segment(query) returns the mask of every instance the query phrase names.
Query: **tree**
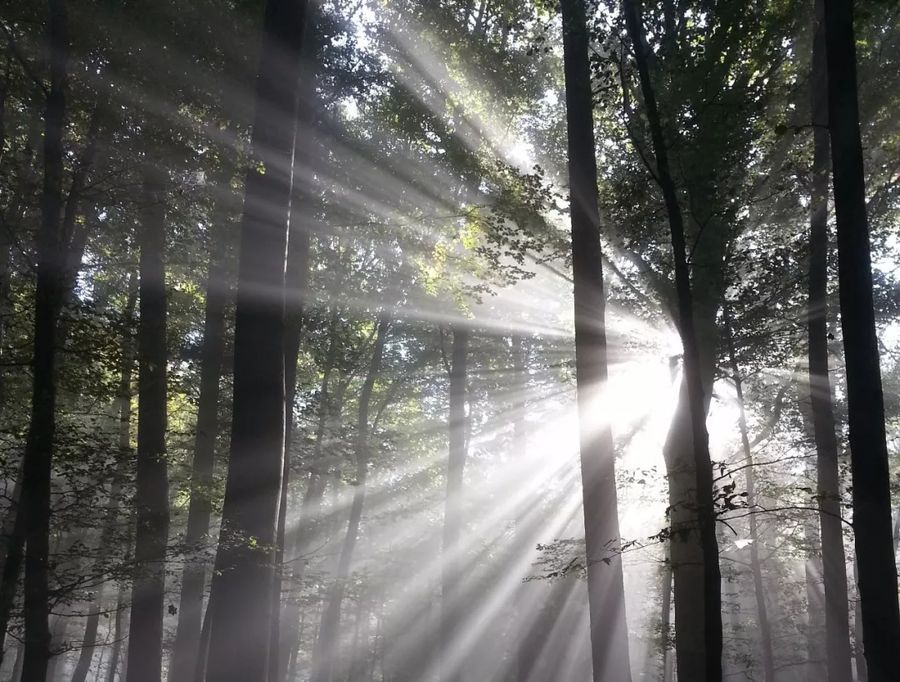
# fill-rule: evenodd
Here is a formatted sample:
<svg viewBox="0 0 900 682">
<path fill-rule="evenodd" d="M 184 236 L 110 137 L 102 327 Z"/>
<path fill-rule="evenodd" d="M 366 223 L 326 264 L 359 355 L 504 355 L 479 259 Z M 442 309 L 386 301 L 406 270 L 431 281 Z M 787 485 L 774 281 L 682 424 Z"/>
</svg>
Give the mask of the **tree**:
<svg viewBox="0 0 900 682">
<path fill-rule="evenodd" d="M 630 673 L 623 579 L 620 546 L 615 468 L 615 452 L 610 421 L 603 412 L 608 396 L 607 344 L 605 322 L 605 300 L 599 227 L 597 179 L 592 109 L 592 98 L 585 5 L 581 0 L 563 0 L 562 6 L 566 109 L 568 136 L 569 208 L 571 217 L 572 261 L 574 284 L 576 386 L 579 420 L 581 465 L 593 676 L 595 682 L 608 679 L 630 680 Z"/>
<path fill-rule="evenodd" d="M 334 679 L 338 653 L 337 645 L 340 633 L 341 607 L 345 592 L 353 555 L 358 538 L 366 494 L 366 482 L 370 458 L 369 451 L 369 418 L 371 398 L 380 370 L 390 324 L 387 312 L 382 312 L 377 319 L 377 328 L 368 370 L 361 391 L 359 399 L 355 452 L 356 464 L 356 477 L 352 504 L 346 533 L 341 549 L 334 581 L 329 593 L 319 628 L 317 661 L 312 678 L 315 682 L 330 682 Z"/>
<path fill-rule="evenodd" d="M 703 594 L 694 596 L 703 600 L 704 680 L 715 682 L 722 679 L 722 640 L 721 583 L 716 535 L 716 514 L 713 497 L 712 467 L 705 421 L 706 413 L 698 347 L 695 328 L 690 276 L 687 264 L 683 220 L 674 182 L 668 164 L 667 150 L 651 81 L 640 15 L 634 2 L 623 0 L 623 10 L 637 65 L 656 162 L 657 179 L 663 194 L 670 227 L 675 271 L 679 331 L 684 349 L 683 362 L 689 409 L 696 481 L 696 505 L 703 564 Z"/>
<path fill-rule="evenodd" d="M 826 650 L 828 678 L 831 682 L 847 682 L 851 679 L 848 594 L 841 505 L 838 451 L 829 372 L 827 319 L 828 203 L 828 169 L 830 153 L 828 135 L 828 86 L 825 58 L 824 0 L 816 0 L 811 74 L 813 141 L 812 183 L 810 201 L 808 337 L 809 341 L 809 392 L 817 459 L 817 495 L 819 510 L 825 607 Z"/>
<path fill-rule="evenodd" d="M 232 196 L 229 185 L 231 177 L 224 173 L 218 186 L 217 209 L 212 228 L 212 245 L 207 282 L 199 398 L 191 477 L 191 494 L 185 541 L 188 551 L 202 551 L 209 531 L 212 508 L 212 489 L 216 439 L 218 434 L 220 383 L 225 345 L 226 310 L 229 296 L 226 258 L 230 223 L 228 211 Z M 206 579 L 206 566 L 201 558 L 186 561 L 183 573 L 178 623 L 169 677 L 175 682 L 192 682 L 197 662 L 202 622 L 202 604 Z"/>
<path fill-rule="evenodd" d="M 164 255 L 166 239 L 165 222 L 166 171 L 152 158 L 146 158 L 142 169 L 141 206 L 141 221 L 139 228 L 140 261 L 138 351 L 138 416 L 136 490 L 135 572 L 133 586 L 126 678 L 127 682 L 159 682 L 162 678 L 162 653 L 166 566 L 169 520 L 169 486 L 166 456 L 167 388 L 166 297 Z"/>
<path fill-rule="evenodd" d="M 890 680 L 900 668 L 900 608 L 897 597 L 897 576 L 893 544 L 887 446 L 884 419 L 885 415 L 872 291 L 872 274 L 862 149 L 860 135 L 852 0 L 824 0 L 824 11 L 828 90 L 828 111 L 838 249 L 840 306 L 847 379 L 847 396 L 853 494 L 855 544 L 858 566 L 865 653 L 869 679 L 875 682 Z"/>
<path fill-rule="evenodd" d="M 50 0 L 49 5 L 47 43 L 50 57 L 50 84 L 46 99 L 44 147 L 43 153 L 44 171 L 38 251 L 38 280 L 35 295 L 33 377 L 31 416 L 24 458 L 21 509 L 18 514 L 24 515 L 25 567 L 25 644 L 22 682 L 44 682 L 50 654 L 50 635 L 48 620 L 50 607 L 49 580 L 50 503 L 53 443 L 56 424 L 56 365 L 57 315 L 62 304 L 64 268 L 61 233 L 63 155 L 63 135 L 68 44 L 65 0 Z"/>
<path fill-rule="evenodd" d="M 256 108 L 251 145 L 256 164 L 247 170 L 240 242 L 237 298 L 235 319 L 234 399 L 228 474 L 219 543 L 210 597 L 210 636 L 206 675 L 209 682 L 267 679 L 271 609 L 272 565 L 283 471 L 285 408 L 284 343 L 284 311 L 285 259 L 290 201 L 295 106 L 300 52 L 307 2 L 269 0 L 266 5 L 256 84 Z"/>
</svg>

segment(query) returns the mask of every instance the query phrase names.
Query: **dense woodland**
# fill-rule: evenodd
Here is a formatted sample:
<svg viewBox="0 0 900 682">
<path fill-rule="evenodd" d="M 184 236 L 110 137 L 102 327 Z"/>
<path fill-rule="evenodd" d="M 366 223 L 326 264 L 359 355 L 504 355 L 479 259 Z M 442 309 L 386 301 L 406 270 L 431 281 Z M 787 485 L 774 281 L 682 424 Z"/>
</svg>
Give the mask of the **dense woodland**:
<svg viewBox="0 0 900 682">
<path fill-rule="evenodd" d="M 900 4 L 882 0 L 0 0 L 0 680 L 16 682 L 723 682 L 890 682 L 900 679 L 900 612 L 896 563 L 900 522 Z"/>
</svg>

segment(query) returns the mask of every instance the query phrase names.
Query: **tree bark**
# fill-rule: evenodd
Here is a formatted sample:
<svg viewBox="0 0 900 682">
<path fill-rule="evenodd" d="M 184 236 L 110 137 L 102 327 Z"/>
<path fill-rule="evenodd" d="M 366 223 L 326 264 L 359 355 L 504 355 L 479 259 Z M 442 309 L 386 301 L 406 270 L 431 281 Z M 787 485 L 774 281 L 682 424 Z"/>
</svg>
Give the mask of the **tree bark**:
<svg viewBox="0 0 900 682">
<path fill-rule="evenodd" d="M 135 485 L 136 528 L 135 535 L 135 572 L 133 585 L 126 678 L 127 682 L 160 682 L 162 675 L 162 654 L 165 589 L 165 568 L 169 521 L 168 476 L 166 455 L 167 391 L 166 301 L 164 260 L 165 242 L 165 206 L 166 172 L 151 159 L 145 159 L 142 171 L 141 214 L 138 237 L 140 253 L 138 352 L 138 410 L 137 463 Z"/>
<path fill-rule="evenodd" d="M 846 366 L 849 433 L 851 456 L 855 541 L 863 622 L 865 655 L 870 681 L 879 682 L 895 679 L 900 666 L 900 606 L 897 598 L 898 582 L 893 548 L 891 506 L 882 385 L 873 301 L 871 261 L 857 95 L 856 63 L 852 0 L 824 0 L 828 89 L 828 114 L 832 156 L 834 198 L 837 230 L 841 319 Z"/>
<path fill-rule="evenodd" d="M 24 457 L 21 514 L 24 518 L 25 557 L 24 611 L 25 619 L 25 649 L 21 682 L 45 682 L 50 654 L 49 605 L 49 547 L 52 452 L 56 423 L 55 414 L 57 394 L 56 373 L 56 323 L 63 296 L 63 261 L 61 243 L 61 225 L 66 66 L 68 50 L 67 19 L 64 0 L 50 0 L 48 4 L 48 45 L 50 56 L 50 87 L 47 93 L 44 144 L 44 172 L 40 228 L 38 238 L 38 268 L 35 298 L 33 381 L 31 416 Z"/>
<path fill-rule="evenodd" d="M 852 679 L 850 645 L 848 591 L 844 545 L 838 452 L 829 370 L 827 329 L 828 187 L 828 170 L 830 151 L 828 128 L 828 84 L 825 50 L 824 0 L 817 0 L 815 4 L 815 24 L 811 72 L 813 139 L 812 189 L 810 199 L 810 242 L 808 291 L 809 387 L 814 439 L 817 453 L 817 499 L 819 510 L 825 604 L 826 656 L 829 682 L 848 682 Z"/>
<path fill-rule="evenodd" d="M 284 322 L 285 261 L 291 188 L 291 166 L 299 60 L 307 6 L 306 0 L 267 0 L 256 83 L 256 108 L 251 145 L 254 160 L 246 176 L 244 210 L 242 219 L 235 327 L 234 395 L 230 456 L 219 544 L 210 594 L 211 622 L 206 677 L 209 682 L 238 682 L 267 680 L 272 611 L 273 554 L 276 538 L 283 468 L 285 423 Z"/>
<path fill-rule="evenodd" d="M 464 470 L 467 453 L 467 421 L 466 412 L 467 390 L 467 363 L 469 332 L 463 325 L 453 328 L 453 337 L 449 378 L 449 446 L 446 484 L 447 488 L 442 537 L 442 578 L 440 630 L 441 634 L 441 681 L 446 682 L 458 682 L 462 680 L 461 666 L 462 660 L 457 649 L 461 629 L 459 620 L 464 605 L 460 603 L 461 589 L 460 562 L 463 515 L 462 503 Z"/>
<path fill-rule="evenodd" d="M 356 458 L 356 478 L 347 531 L 341 550 L 334 582 L 330 590 L 320 626 L 311 682 L 332 682 L 337 671 L 335 665 L 340 654 L 339 644 L 341 609 L 352 559 L 359 533 L 366 492 L 366 483 L 369 461 L 369 415 L 371 399 L 375 383 L 381 370 L 383 353 L 390 324 L 386 311 L 382 312 L 377 321 L 377 330 L 368 371 L 361 390 L 359 400 L 355 454 Z"/>
<path fill-rule="evenodd" d="M 202 623 L 203 598 L 206 580 L 206 564 L 204 556 L 212 509 L 211 497 L 213 480 L 216 441 L 219 428 L 218 417 L 221 372 L 225 348 L 225 325 L 229 291 L 226 261 L 229 227 L 229 215 L 230 192 L 226 188 L 230 179 L 226 176 L 219 181 L 223 188 L 223 196 L 218 200 L 214 224 L 213 246 L 208 270 L 203 343 L 200 364 L 200 386 L 191 478 L 191 492 L 185 540 L 187 553 L 197 552 L 198 556 L 186 557 L 182 578 L 179 613 L 169 678 L 173 682 L 193 682 L 197 661 Z"/>
<path fill-rule="evenodd" d="M 703 599 L 703 669 L 694 671 L 703 675 L 702 679 L 696 676 L 691 677 L 692 682 L 719 682 L 722 678 L 722 660 L 721 576 L 719 567 L 711 460 L 706 425 L 706 408 L 700 353 L 695 325 L 690 276 L 687 263 L 683 219 L 668 161 L 668 155 L 644 47 L 644 33 L 640 14 L 633 0 L 622 0 L 627 28 L 634 50 L 656 162 L 657 178 L 662 191 L 671 230 L 680 334 L 684 350 L 683 363 L 690 418 L 696 482 L 696 499 L 703 572 L 703 594 L 695 596 Z M 679 655 L 679 670 L 684 659 Z M 676 615 L 679 607 L 676 594 Z"/>
<path fill-rule="evenodd" d="M 608 380 L 605 298 L 599 228 L 597 173 L 593 127 L 591 78 L 588 51 L 589 43 L 584 0 L 562 0 L 562 9 L 566 110 L 568 133 L 568 162 L 574 287 L 576 391 L 580 426 L 580 444 L 593 678 L 595 682 L 613 679 L 628 682 L 631 678 L 629 658 L 615 475 L 615 451 L 610 422 L 602 412 Z"/>
</svg>

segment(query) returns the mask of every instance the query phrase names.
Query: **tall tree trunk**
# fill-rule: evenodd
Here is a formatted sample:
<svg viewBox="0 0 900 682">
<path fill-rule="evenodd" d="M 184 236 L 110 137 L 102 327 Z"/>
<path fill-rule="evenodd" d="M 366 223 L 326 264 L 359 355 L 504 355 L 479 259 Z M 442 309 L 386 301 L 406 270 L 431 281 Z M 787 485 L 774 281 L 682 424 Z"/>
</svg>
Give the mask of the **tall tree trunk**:
<svg viewBox="0 0 900 682">
<path fill-rule="evenodd" d="M 347 531 L 341 550 L 334 582 L 330 590 L 320 626 L 315 657 L 312 682 L 332 682 L 335 675 L 335 664 L 340 653 L 339 644 L 341 609 L 352 559 L 358 537 L 366 493 L 366 482 L 369 460 L 369 418 L 370 404 L 374 386 L 380 372 L 384 348 L 390 323 L 386 312 L 382 312 L 377 322 L 377 330 L 368 371 L 361 390 L 359 401 L 355 452 L 356 460 L 356 480 Z"/>
<path fill-rule="evenodd" d="M 700 363 L 700 354 L 695 326 L 690 276 L 687 263 L 683 219 L 668 161 L 668 153 L 650 75 L 640 14 L 633 0 L 623 0 L 623 9 L 628 31 L 634 50 L 656 162 L 657 177 L 662 191 L 671 230 L 680 334 L 684 350 L 684 374 L 689 406 L 696 481 L 696 497 L 703 572 L 703 594 L 695 596 L 703 599 L 703 662 L 702 679 L 692 676 L 692 682 L 719 682 L 722 678 L 722 660 L 721 576 L 719 567 L 711 460 L 709 450 L 703 380 Z M 676 613 L 680 607 L 676 600 Z M 679 669 L 683 659 L 679 656 Z"/>
<path fill-rule="evenodd" d="M 221 372 L 225 347 L 225 333 L 226 311 L 229 295 L 226 260 L 230 222 L 228 217 L 231 197 L 228 189 L 223 189 L 223 195 L 217 200 L 212 249 L 208 271 L 203 346 L 201 353 L 200 386 L 191 478 L 191 492 L 185 541 L 187 551 L 197 555 L 186 557 L 182 578 L 179 615 L 169 675 L 170 682 L 193 682 L 197 661 L 202 623 L 202 608 L 206 579 L 205 550 L 212 508 L 212 491 L 216 440 L 218 432 L 218 411 Z M 226 176 L 220 180 L 220 186 L 226 188 L 231 179 Z"/>
<path fill-rule="evenodd" d="M 288 494 L 292 470 L 292 450 L 297 382 L 297 369 L 309 273 L 310 235 L 304 214 L 310 210 L 303 185 L 298 176 L 299 164 L 308 163 L 308 147 L 303 140 L 310 132 L 303 128 L 304 123 L 312 125 L 311 107 L 304 105 L 302 93 L 298 103 L 298 122 L 294 137 L 291 198 L 289 218 L 289 237 L 285 281 L 285 335 L 284 352 L 285 374 L 285 423 L 282 483 L 277 529 L 275 565 L 276 569 L 272 592 L 272 625 L 270 657 L 270 682 L 285 682 L 291 649 L 295 641 L 296 625 L 288 620 L 289 610 L 282 605 L 283 580 L 293 572 L 285 563 L 287 532 Z M 304 71 L 301 75 L 301 94 L 303 86 L 311 76 Z M 306 21 L 307 32 L 311 22 Z"/>
<path fill-rule="evenodd" d="M 755 487 L 754 460 L 748 432 L 743 389 L 743 381 L 737 357 L 733 333 L 733 322 L 728 305 L 723 308 L 728 357 L 739 410 L 738 420 L 740 437 L 744 456 L 745 483 L 747 491 L 747 503 L 750 509 L 749 519 L 750 565 L 754 586 L 764 678 L 765 682 L 775 682 L 775 673 L 771 626 L 766 602 L 759 548 L 758 522 L 755 509 L 758 504 Z"/>
<path fill-rule="evenodd" d="M 140 252 L 138 352 L 138 399 L 137 465 L 135 483 L 136 530 L 135 535 L 135 572 L 133 585 L 126 678 L 127 682 L 160 682 L 162 675 L 162 653 L 165 588 L 165 567 L 169 520 L 168 481 L 166 453 L 167 405 L 167 366 L 165 269 L 164 265 L 166 172 L 155 164 L 153 159 L 145 159 L 142 172 L 141 216 L 138 235 Z"/>
<path fill-rule="evenodd" d="M 56 323 L 63 296 L 64 263 L 61 240 L 61 220 L 66 67 L 68 48 L 66 7 L 63 0 L 50 0 L 48 4 L 48 45 L 50 56 L 50 87 L 47 93 L 44 144 L 44 173 L 40 229 L 38 237 L 38 268 L 35 298 L 33 374 L 31 416 L 24 458 L 21 513 L 24 517 L 25 559 L 24 609 L 25 621 L 25 650 L 21 682 L 45 682 L 50 653 L 49 606 L 49 548 L 52 451 L 56 424 L 55 413 L 57 395 L 56 374 Z"/>
<path fill-rule="evenodd" d="M 259 164 L 252 164 L 246 176 L 244 212 L 242 217 L 235 329 L 234 394 L 230 457 L 219 544 L 210 594 L 211 622 L 206 677 L 209 682 L 264 681 L 267 677 L 272 611 L 272 562 L 276 536 L 283 468 L 285 423 L 284 324 L 285 257 L 288 231 L 295 110 L 299 61 L 307 4 L 306 0 L 267 0 L 256 83 L 256 108 L 252 139 L 252 154 Z"/>
<path fill-rule="evenodd" d="M 829 682 L 848 682 L 852 679 L 850 647 L 848 592 L 844 546 L 838 453 L 829 370 L 827 329 L 828 187 L 828 170 L 830 151 L 828 128 L 828 84 L 825 51 L 824 0 L 816 0 L 814 36 L 811 72 L 813 139 L 812 191 L 810 198 L 810 243 L 808 293 L 809 388 L 814 438 L 817 456 L 817 496 L 822 547 L 823 578 L 825 601 L 826 656 Z"/>
<path fill-rule="evenodd" d="M 895 679 L 900 666 L 900 607 L 897 600 L 898 581 L 893 548 L 891 506 L 882 386 L 873 300 L 871 262 L 857 96 L 856 63 L 852 0 L 824 0 L 828 88 L 828 108 L 838 245 L 840 307 L 846 365 L 849 436 L 851 455 L 855 541 L 862 609 L 865 654 L 870 681 L 879 682 Z"/>
<path fill-rule="evenodd" d="M 466 412 L 467 390 L 467 363 L 469 331 L 461 325 L 454 328 L 451 355 L 449 397 L 449 444 L 445 507 L 442 538 L 442 578 L 440 631 L 441 635 L 441 682 L 458 682 L 462 680 L 461 667 L 462 660 L 456 649 L 461 632 L 460 618 L 463 608 L 460 598 L 462 590 L 460 571 L 462 546 L 460 541 L 463 521 L 463 476 L 467 452 L 467 421 Z"/>
<path fill-rule="evenodd" d="M 82 196 L 88 172 L 94 163 L 98 144 L 99 110 L 95 108 L 87 135 L 87 144 L 79 157 L 64 206 L 60 195 L 59 213 L 62 219 L 58 226 L 59 301 L 55 308 L 54 318 L 56 345 L 60 344 L 67 334 L 65 328 L 60 328 L 59 320 L 60 312 L 71 296 L 87 242 L 88 232 L 87 222 L 77 223 L 78 205 Z M 3 659 L 3 646 L 24 556 L 26 518 L 18 513 L 24 477 L 24 458 L 22 471 L 16 481 L 9 509 L 3 524 L 3 535 L 5 542 L 1 553 L 3 569 L 0 580 L 0 665 Z M 0 355 L 2 355 L 2 342 L 4 319 L 9 314 L 7 300 L 9 290 L 10 226 L 0 226 L 0 258 L 4 259 L 0 267 Z M 3 408 L 3 376 L 0 368 L 0 414 Z M 30 152 L 21 163 L 30 163 Z"/>
<path fill-rule="evenodd" d="M 6 634 L 15 599 L 24 557 L 25 535 L 25 515 L 20 513 L 22 482 L 25 462 L 23 458 L 13 494 L 4 522 L 3 532 L 4 544 L 2 549 L 3 569 L 0 573 L 0 664 L 3 660 Z M 4 264 L 6 271 L 0 284 L 0 334 L 4 333 L 6 319 L 11 313 L 8 297 L 11 276 L 13 236 L 21 221 L 25 197 L 32 194 L 36 184 L 33 170 L 35 149 L 40 138 L 41 106 L 33 106 L 28 126 L 28 131 L 18 165 L 22 169 L 18 194 L 13 207 L 0 214 L 0 238 L 6 243 L 2 254 L 7 258 Z M 6 368 L 0 365 L 0 400 L 5 394 L 5 376 Z M 17 656 L 24 657 L 24 644 L 18 648 Z"/>
<path fill-rule="evenodd" d="M 580 433 L 580 444 L 593 678 L 595 682 L 612 679 L 627 681 L 631 680 L 624 596 L 615 474 L 615 451 L 610 422 L 601 412 L 608 380 L 605 304 L 598 208 L 597 174 L 593 128 L 591 79 L 588 51 L 589 45 L 584 0 L 563 0 L 562 7 L 566 108 L 568 131 L 568 160 L 574 289 L 576 380 Z"/>
</svg>

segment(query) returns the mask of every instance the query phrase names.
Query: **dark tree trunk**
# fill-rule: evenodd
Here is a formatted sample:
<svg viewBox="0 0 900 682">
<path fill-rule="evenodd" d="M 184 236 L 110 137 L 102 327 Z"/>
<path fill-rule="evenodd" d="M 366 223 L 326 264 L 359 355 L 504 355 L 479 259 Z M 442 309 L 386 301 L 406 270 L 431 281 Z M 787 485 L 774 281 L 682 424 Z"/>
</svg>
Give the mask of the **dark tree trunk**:
<svg viewBox="0 0 900 682">
<path fill-rule="evenodd" d="M 354 551 L 358 537 L 366 493 L 366 482 L 369 460 L 369 418 L 370 404 L 374 386 L 380 372 L 384 348 L 390 323 L 386 313 L 381 313 L 377 323 L 377 331 L 368 371 L 361 390 L 359 401 L 355 452 L 356 460 L 356 479 L 347 532 L 342 546 L 334 582 L 330 590 L 320 626 L 312 682 L 332 682 L 337 671 L 335 665 L 340 654 L 339 643 L 341 608 Z"/>
<path fill-rule="evenodd" d="M 142 171 L 141 216 L 138 235 L 140 254 L 138 353 L 138 399 L 137 465 L 135 483 L 136 528 L 135 533 L 135 572 L 133 585 L 126 677 L 127 682 L 159 682 L 162 676 L 162 653 L 165 588 L 165 566 L 169 519 L 167 462 L 166 458 L 167 386 L 166 301 L 164 260 L 165 242 L 165 195 L 166 173 L 150 159 L 146 159 Z"/>
<path fill-rule="evenodd" d="M 212 251 L 208 270 L 203 347 L 201 352 L 200 387 L 191 479 L 191 493 L 185 539 L 186 551 L 196 555 L 186 557 L 182 578 L 179 614 L 171 665 L 168 679 L 172 682 L 193 682 L 197 661 L 202 623 L 202 609 L 206 578 L 205 552 L 212 508 L 211 500 L 216 442 L 218 431 L 218 410 L 220 382 L 225 345 L 225 323 L 229 292 L 226 261 L 229 227 L 230 192 L 224 190 L 225 195 L 218 200 Z M 226 188 L 230 178 L 224 177 L 220 184 Z"/>
<path fill-rule="evenodd" d="M 210 596 L 211 622 L 206 676 L 209 682 L 263 681 L 267 679 L 272 612 L 273 554 L 276 539 L 283 468 L 285 423 L 284 320 L 285 255 L 287 243 L 296 96 L 300 51 L 306 14 L 306 0 L 267 0 L 256 83 L 256 106 L 251 151 L 265 172 L 255 163 L 246 175 L 244 212 L 242 217 L 235 329 L 234 394 L 230 456 L 219 544 Z"/>
<path fill-rule="evenodd" d="M 828 88 L 828 114 L 831 143 L 835 209 L 838 240 L 840 307 L 846 365 L 849 436 L 851 455 L 855 541 L 863 622 L 865 655 L 870 681 L 881 682 L 895 679 L 900 668 L 900 610 L 897 597 L 898 586 L 892 537 L 890 488 L 878 343 L 874 314 L 871 263 L 863 162 L 859 123 L 852 0 L 824 0 Z"/>
<path fill-rule="evenodd" d="M 24 458 L 21 513 L 24 519 L 25 557 L 24 609 L 25 629 L 25 648 L 21 682 L 45 682 L 50 655 L 49 606 L 49 539 L 52 450 L 56 424 L 55 415 L 57 393 L 56 376 L 56 322 L 62 300 L 64 268 L 60 225 L 62 202 L 63 150 L 66 67 L 68 44 L 65 0 L 49 0 L 48 43 L 50 57 L 50 87 L 47 93 L 44 144 L 44 174 L 40 228 L 38 238 L 38 268 L 35 298 L 33 381 L 31 416 Z"/>
<path fill-rule="evenodd" d="M 847 578 L 844 545 L 838 452 L 829 371 L 827 327 L 828 191 L 828 170 L 830 151 L 828 128 L 827 79 L 825 49 L 824 5 L 822 0 L 817 0 L 811 73 L 813 140 L 812 190 L 810 200 L 810 241 L 808 293 L 809 385 L 813 432 L 817 456 L 817 494 L 821 540 L 825 605 L 826 653 L 829 682 L 848 682 L 852 679 L 851 666 Z"/>
<path fill-rule="evenodd" d="M 751 511 L 749 515 L 750 565 L 754 587 L 764 678 L 766 682 L 775 682 L 775 670 L 772 641 L 772 630 L 765 595 L 765 590 L 760 559 L 758 521 L 754 511 L 758 504 L 755 487 L 754 460 L 747 425 L 743 389 L 743 381 L 737 357 L 733 334 L 733 322 L 727 304 L 723 310 L 728 355 L 739 411 L 739 429 L 744 458 L 744 466 L 747 503 Z"/>
<path fill-rule="evenodd" d="M 593 128 L 591 78 L 588 51 L 589 43 L 584 0 L 562 0 L 562 9 L 566 108 L 568 131 L 568 159 L 574 288 L 576 379 L 580 432 L 580 444 L 593 678 L 596 682 L 613 679 L 627 681 L 631 679 L 629 657 L 619 530 L 615 473 L 615 451 L 610 423 L 601 411 L 608 380 L 605 304 L 598 208 L 597 174 Z"/>
<path fill-rule="evenodd" d="M 650 75 L 640 14 L 633 0 L 623 0 L 623 10 L 628 31 L 634 50 L 656 162 L 657 178 L 662 191 L 671 231 L 680 334 L 684 351 L 683 365 L 689 407 L 696 482 L 696 499 L 703 572 L 703 594 L 695 596 L 703 599 L 703 671 L 705 682 L 719 682 L 722 678 L 722 643 L 721 578 L 719 565 L 711 462 L 705 421 L 706 409 L 698 343 L 695 326 L 690 276 L 687 263 L 683 219 L 668 161 L 668 154 Z M 680 605 L 676 602 L 676 614 Z"/>
<path fill-rule="evenodd" d="M 18 165 L 23 169 L 17 198 L 14 203 L 14 207 L 0 214 L 3 222 L 0 226 L 0 255 L 3 259 L 0 283 L 0 359 L 4 350 L 3 341 L 7 317 L 11 314 L 9 295 L 12 270 L 12 237 L 21 218 L 24 197 L 30 195 L 34 184 L 32 171 L 35 147 L 40 133 L 40 107 L 34 106 L 25 143 Z M 23 459 L 11 501 L 3 524 L 2 571 L 0 575 L 0 665 L 3 660 L 7 630 L 14 603 L 24 557 L 25 533 L 25 516 L 19 513 L 24 465 Z M 6 368 L 0 365 L 0 416 L 5 406 L 5 376 Z M 17 649 L 20 660 L 24 655 L 24 645 Z M 11 216 L 17 224 L 12 224 Z"/>
<path fill-rule="evenodd" d="M 461 667 L 462 661 L 457 652 L 461 632 L 459 620 L 464 605 L 460 603 L 461 587 L 461 538 L 463 519 L 463 476 L 467 452 L 467 421 L 466 412 L 467 390 L 467 363 L 469 331 L 461 326 L 456 326 L 453 331 L 450 372 L 449 401 L 449 448 L 447 474 L 447 487 L 442 538 L 442 581 L 441 604 L 441 682 L 457 682 L 462 680 Z"/>
</svg>

